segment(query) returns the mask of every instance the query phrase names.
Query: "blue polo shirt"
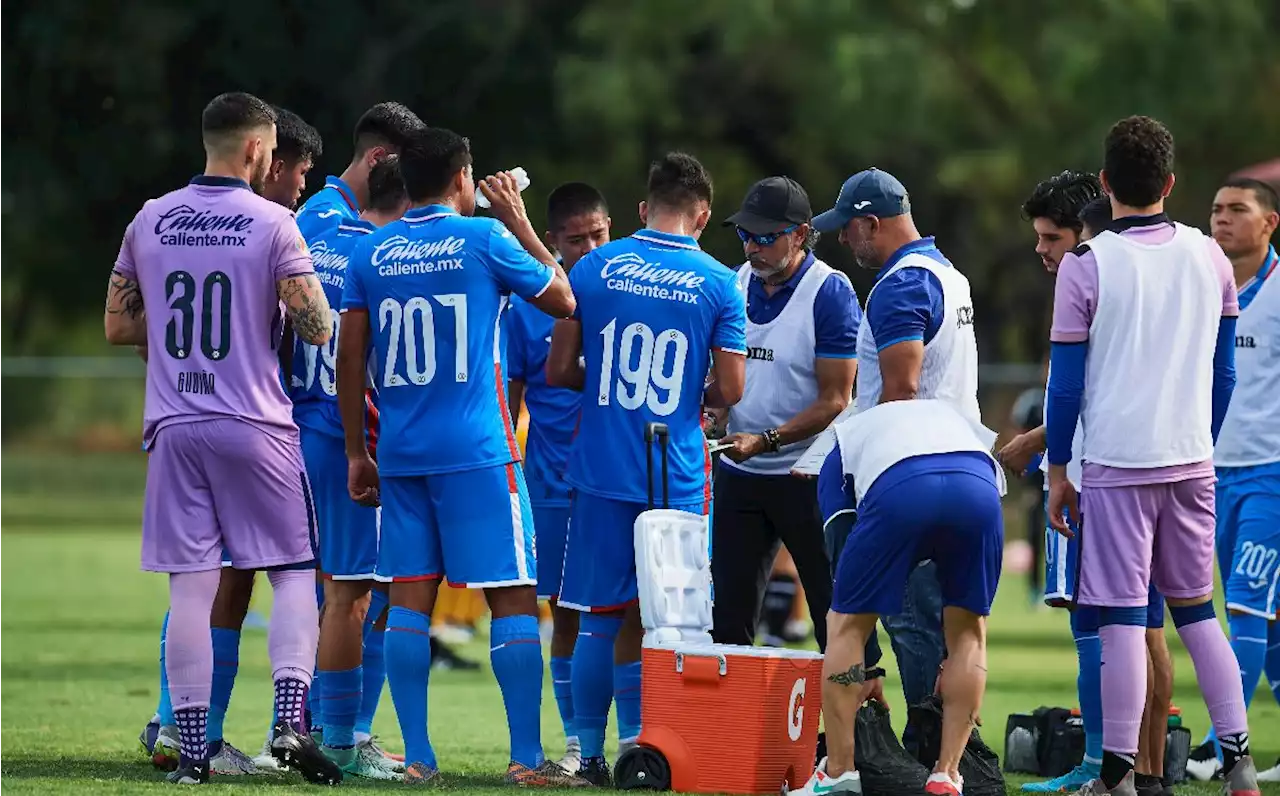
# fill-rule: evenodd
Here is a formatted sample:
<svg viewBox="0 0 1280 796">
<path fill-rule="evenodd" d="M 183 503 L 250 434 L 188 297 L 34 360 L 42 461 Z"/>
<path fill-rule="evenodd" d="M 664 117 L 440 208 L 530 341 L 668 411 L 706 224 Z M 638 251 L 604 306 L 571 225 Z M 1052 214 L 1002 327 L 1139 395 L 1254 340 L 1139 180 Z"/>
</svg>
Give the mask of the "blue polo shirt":
<svg viewBox="0 0 1280 796">
<path fill-rule="evenodd" d="M 940 328 L 944 317 L 943 289 L 939 279 L 928 269 L 916 267 L 908 267 L 889 273 L 902 258 L 909 254 L 923 255 L 946 267 L 954 267 L 937 248 L 933 237 L 927 237 L 906 244 L 898 249 L 884 264 L 877 274 L 875 288 L 869 295 L 866 311 L 867 320 L 879 352 L 896 343 L 916 340 L 928 345 Z"/>
<path fill-rule="evenodd" d="M 862 319 L 862 312 L 856 293 L 848 282 L 831 273 L 819 288 L 814 301 L 815 356 L 822 358 L 856 358 L 857 332 Z M 747 295 L 747 316 L 751 323 L 758 325 L 770 323 L 778 317 L 794 294 L 797 287 L 815 261 L 814 255 L 809 253 L 795 273 L 770 296 L 766 291 L 763 280 L 753 274 L 749 281 Z M 749 263 L 741 267 L 750 268 Z"/>
</svg>

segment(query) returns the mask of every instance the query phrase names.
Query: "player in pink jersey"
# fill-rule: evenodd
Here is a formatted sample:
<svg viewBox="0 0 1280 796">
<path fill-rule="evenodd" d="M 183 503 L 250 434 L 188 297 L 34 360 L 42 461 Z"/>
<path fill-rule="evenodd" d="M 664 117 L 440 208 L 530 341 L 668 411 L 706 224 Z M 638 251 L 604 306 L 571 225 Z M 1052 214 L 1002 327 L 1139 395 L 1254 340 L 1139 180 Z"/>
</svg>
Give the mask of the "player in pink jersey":
<svg viewBox="0 0 1280 796">
<path fill-rule="evenodd" d="M 109 283 L 104 324 L 109 343 L 148 347 L 144 445 L 150 453 L 143 522 L 142 568 L 170 574 L 171 623 L 166 643 L 166 666 L 180 737 L 181 761 L 168 780 L 180 784 L 207 783 L 210 769 L 206 735 L 213 665 L 210 621 L 224 549 L 237 569 L 266 569 L 276 594 L 269 641 L 279 718 L 272 746 L 275 757 L 317 783 L 341 782 L 341 771 L 323 756 L 302 727 L 303 707 L 314 664 L 318 627 L 314 590 L 314 525 L 296 427 L 279 377 L 278 358 L 282 303 L 299 337 L 320 345 L 330 336 L 329 307 L 291 212 L 255 194 L 262 188 L 276 143 L 275 111 L 248 93 L 227 93 L 213 99 L 201 115 L 207 166 L 189 185 L 145 204 L 128 227 Z"/>
<path fill-rule="evenodd" d="M 1137 796 L 1134 768 L 1146 698 L 1147 664 L 1144 639 L 1149 583 L 1166 597 L 1174 623 L 1191 657 L 1205 701 L 1224 750 L 1226 796 L 1261 796 L 1249 747 L 1240 673 L 1212 603 L 1215 508 L 1213 446 L 1235 385 L 1234 340 L 1238 302 L 1230 264 L 1217 244 L 1196 229 L 1170 222 L 1163 203 L 1173 186 L 1173 138 L 1165 127 L 1149 117 L 1131 117 L 1118 122 L 1107 135 L 1101 180 L 1112 206 L 1112 224 L 1061 260 L 1056 284 L 1046 416 L 1049 469 L 1049 523 L 1061 533 L 1080 536 L 1079 603 L 1099 607 L 1102 648 L 1103 752 L 1100 777 L 1081 788 L 1079 794 Z M 1077 419 L 1083 421 L 1081 501 L 1066 474 Z M 1071 532 L 1064 507 L 1078 528 Z"/>
</svg>

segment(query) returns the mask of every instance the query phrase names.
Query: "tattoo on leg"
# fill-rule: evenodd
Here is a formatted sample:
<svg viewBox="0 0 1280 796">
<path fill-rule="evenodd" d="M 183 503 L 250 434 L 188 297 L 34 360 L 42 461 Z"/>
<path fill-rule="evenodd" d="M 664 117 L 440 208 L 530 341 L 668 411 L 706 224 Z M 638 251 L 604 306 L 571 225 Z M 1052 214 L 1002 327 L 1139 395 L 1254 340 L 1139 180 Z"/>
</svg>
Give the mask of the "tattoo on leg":
<svg viewBox="0 0 1280 796">
<path fill-rule="evenodd" d="M 864 683 L 866 679 L 865 669 L 863 664 L 859 663 L 851 666 L 848 670 L 830 675 L 827 679 L 831 682 L 843 686 L 860 685 Z"/>
</svg>

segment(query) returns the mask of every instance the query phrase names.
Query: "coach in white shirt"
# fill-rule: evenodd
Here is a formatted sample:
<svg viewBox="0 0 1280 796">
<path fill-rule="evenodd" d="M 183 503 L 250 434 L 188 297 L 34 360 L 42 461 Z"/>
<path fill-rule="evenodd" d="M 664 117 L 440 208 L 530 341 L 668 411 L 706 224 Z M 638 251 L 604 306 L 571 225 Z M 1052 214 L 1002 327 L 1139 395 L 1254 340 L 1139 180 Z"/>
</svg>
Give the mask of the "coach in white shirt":
<svg viewBox="0 0 1280 796">
<path fill-rule="evenodd" d="M 746 294 L 748 355 L 744 396 L 728 413 L 726 442 L 734 446 L 722 456 L 716 479 L 712 566 L 715 595 L 713 638 L 720 643 L 750 645 L 755 638 L 766 581 L 780 545 L 785 543 L 795 562 L 807 598 L 819 647 L 825 649 L 826 614 L 830 606 L 832 584 L 814 480 L 795 478 L 789 473 L 813 437 L 825 429 L 849 405 L 856 371 L 857 332 L 860 316 L 857 298 L 846 276 L 817 259 L 812 252 L 811 206 L 804 188 L 787 177 L 770 177 L 751 186 L 740 210 L 723 223 L 736 229 L 748 260 L 739 270 L 738 286 Z"/>
<path fill-rule="evenodd" d="M 819 232 L 839 232 L 841 242 L 849 248 L 860 266 L 877 270 L 876 281 L 868 296 L 858 336 L 857 406 L 861 411 L 888 401 L 928 398 L 947 401 L 972 423 L 980 423 L 977 395 L 977 357 L 973 305 L 968 280 L 939 252 L 932 238 L 921 237 L 913 221 L 906 187 L 889 173 L 873 168 L 856 174 L 844 182 L 834 207 L 813 220 Z M 904 613 L 881 619 L 892 638 L 908 705 L 916 704 L 932 693 L 943 654 L 940 589 L 933 563 L 922 564 L 911 576 Z"/>
</svg>

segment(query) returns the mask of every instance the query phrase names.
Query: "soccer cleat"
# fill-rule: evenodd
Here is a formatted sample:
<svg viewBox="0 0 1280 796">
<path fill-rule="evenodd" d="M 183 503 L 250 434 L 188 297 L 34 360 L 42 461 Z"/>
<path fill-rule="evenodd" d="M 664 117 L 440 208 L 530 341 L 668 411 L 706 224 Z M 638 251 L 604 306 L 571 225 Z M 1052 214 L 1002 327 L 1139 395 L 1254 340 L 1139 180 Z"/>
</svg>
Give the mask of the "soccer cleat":
<svg viewBox="0 0 1280 796">
<path fill-rule="evenodd" d="M 324 754 L 308 734 L 297 733 L 289 724 L 281 721 L 274 727 L 271 748 L 272 755 L 282 766 L 296 770 L 308 781 L 314 784 L 331 785 L 341 784 L 343 777 L 342 770 Z"/>
<path fill-rule="evenodd" d="M 278 762 L 271 753 L 271 745 L 270 738 L 264 742 L 259 755 L 251 759 L 253 763 L 260 773 L 275 773 L 283 770 Z"/>
<path fill-rule="evenodd" d="M 850 794 L 862 794 L 860 776 L 857 771 L 847 771 L 836 777 L 829 776 L 826 772 L 827 758 L 823 757 L 819 762 L 813 773 L 804 786 L 798 790 L 786 792 L 798 796 L 824 796 L 837 793 Z"/>
<path fill-rule="evenodd" d="M 406 766 L 404 760 L 404 756 L 390 753 L 380 747 L 375 736 L 370 736 L 363 740 L 358 740 L 356 744 L 357 748 L 366 747 L 382 757 L 385 762 L 389 765 L 395 773 L 402 774 L 406 771 Z"/>
<path fill-rule="evenodd" d="M 534 769 L 515 762 L 510 763 L 504 779 L 505 783 L 525 787 L 542 787 L 565 788 L 588 787 L 591 783 L 566 771 L 553 761 L 546 760 Z"/>
<path fill-rule="evenodd" d="M 581 746 L 578 739 L 574 738 L 567 741 L 566 746 L 566 754 L 556 763 L 563 769 L 571 774 L 577 774 L 582 766 Z"/>
<path fill-rule="evenodd" d="M 576 776 L 590 785 L 607 788 L 613 787 L 612 775 L 607 762 L 603 757 L 582 759 Z"/>
<path fill-rule="evenodd" d="M 1100 776 L 1100 768 L 1099 764 L 1082 763 L 1074 769 L 1061 776 L 1044 782 L 1026 783 L 1021 786 L 1022 792 L 1052 793 L 1072 792 L 1082 787 Z"/>
<path fill-rule="evenodd" d="M 340 750 L 349 753 L 345 762 L 338 761 L 326 747 L 325 752 L 343 767 L 344 773 L 367 779 L 400 781 L 403 777 L 403 765 L 397 771 L 397 763 L 385 757 L 370 739 L 356 744 L 352 750 Z"/>
<path fill-rule="evenodd" d="M 178 768 L 180 755 L 179 731 L 176 725 L 158 726 L 154 739 L 150 737 L 151 724 L 147 725 L 139 739 L 146 750 L 150 741 L 149 755 L 154 766 L 162 771 L 173 771 Z"/>
<path fill-rule="evenodd" d="M 403 778 L 404 784 L 421 786 L 426 785 L 434 785 L 439 783 L 441 778 L 438 769 L 432 768 L 421 762 L 416 762 L 406 768 Z"/>
<path fill-rule="evenodd" d="M 1139 796 L 1166 796 L 1166 794 L 1172 795 L 1173 792 L 1171 788 L 1166 788 L 1160 778 L 1153 777 L 1144 781 L 1139 781 L 1135 775 L 1135 790 Z"/>
<path fill-rule="evenodd" d="M 1115 788 L 1108 790 L 1100 777 L 1093 780 L 1075 792 L 1075 796 L 1137 796 L 1134 773 L 1131 769 Z"/>
<path fill-rule="evenodd" d="M 952 779 L 945 772 L 932 772 L 926 782 L 924 791 L 931 796 L 962 796 L 963 790 L 963 778 L 959 777 L 956 781 Z"/>
<path fill-rule="evenodd" d="M 1222 764 L 1217 755 L 1216 744 L 1212 741 L 1206 741 L 1192 750 L 1189 755 L 1186 770 L 1188 778 L 1200 781 L 1209 781 L 1220 775 Z"/>
<path fill-rule="evenodd" d="M 173 784 L 184 785 L 199 785 L 208 783 L 210 775 L 210 765 L 208 760 L 198 762 L 187 762 L 167 775 L 166 781 Z"/>
<path fill-rule="evenodd" d="M 228 776 L 256 775 L 260 773 L 254 762 L 246 754 L 224 740 L 210 746 L 211 753 L 209 763 L 210 773 L 214 775 Z M 218 747 L 214 754 L 214 746 Z"/>
<path fill-rule="evenodd" d="M 1225 772 L 1222 792 L 1223 796 L 1262 796 L 1259 783 L 1259 777 L 1252 756 L 1246 755 L 1238 760 L 1229 772 Z"/>
<path fill-rule="evenodd" d="M 1280 782 L 1280 758 L 1278 758 L 1275 766 L 1271 768 L 1258 773 L 1257 777 L 1259 782 L 1275 783 Z"/>
</svg>

